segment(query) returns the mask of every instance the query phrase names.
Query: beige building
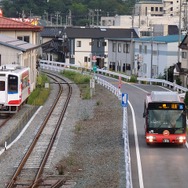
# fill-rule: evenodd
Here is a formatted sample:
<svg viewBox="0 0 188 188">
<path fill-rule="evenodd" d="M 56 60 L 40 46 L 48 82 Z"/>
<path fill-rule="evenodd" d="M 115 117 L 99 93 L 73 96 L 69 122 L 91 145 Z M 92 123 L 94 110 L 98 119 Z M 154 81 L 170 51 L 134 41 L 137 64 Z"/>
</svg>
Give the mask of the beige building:
<svg viewBox="0 0 188 188">
<path fill-rule="evenodd" d="M 35 88 L 37 74 L 36 65 L 36 63 L 41 53 L 40 42 L 39 32 L 42 30 L 42 27 L 33 25 L 28 23 L 17 21 L 14 20 L 9 18 L 3 17 L 1 12 L 0 17 L 0 47 L 1 45 L 0 52 L 0 66 L 5 64 L 16 63 L 22 66 L 27 66 L 31 68 L 31 89 Z"/>
<path fill-rule="evenodd" d="M 161 2 L 148 1 L 144 2 L 146 1 L 142 2 L 142 1 L 135 4 L 135 9 L 134 11 L 135 15 L 150 16 L 162 16 L 163 14 L 163 3 Z"/>
</svg>

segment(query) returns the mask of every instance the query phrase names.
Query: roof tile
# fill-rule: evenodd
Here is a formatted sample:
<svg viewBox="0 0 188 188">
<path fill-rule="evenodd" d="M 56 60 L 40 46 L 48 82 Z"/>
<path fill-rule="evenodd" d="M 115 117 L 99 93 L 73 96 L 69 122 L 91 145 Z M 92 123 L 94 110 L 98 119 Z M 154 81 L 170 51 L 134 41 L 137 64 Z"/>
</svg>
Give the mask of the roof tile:
<svg viewBox="0 0 188 188">
<path fill-rule="evenodd" d="M 40 26 L 36 26 L 29 23 L 22 22 L 14 20 L 10 18 L 2 17 L 0 17 L 0 30 L 28 30 L 41 31 L 42 29 L 42 27 Z"/>
</svg>

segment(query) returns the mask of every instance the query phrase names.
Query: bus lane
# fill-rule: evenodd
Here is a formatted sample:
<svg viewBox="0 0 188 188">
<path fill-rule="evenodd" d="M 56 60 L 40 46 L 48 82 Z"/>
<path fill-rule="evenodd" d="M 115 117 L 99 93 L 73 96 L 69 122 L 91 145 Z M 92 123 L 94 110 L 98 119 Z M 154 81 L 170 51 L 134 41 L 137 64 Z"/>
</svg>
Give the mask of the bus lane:
<svg viewBox="0 0 188 188">
<path fill-rule="evenodd" d="M 128 93 L 129 97 L 129 101 L 132 106 L 134 110 L 136 121 L 135 119 L 136 125 L 137 135 L 135 135 L 134 125 L 129 123 L 130 143 L 135 143 L 130 145 L 131 157 L 133 188 L 156 188 L 160 187 L 165 188 L 187 188 L 187 182 L 188 166 L 187 162 L 188 158 L 188 151 L 186 146 L 179 146 L 172 144 L 160 144 L 152 145 L 148 146 L 145 141 L 145 135 L 144 124 L 145 122 L 143 117 L 144 107 L 144 102 L 147 92 L 156 91 L 163 91 L 167 90 L 158 86 L 154 86 L 133 84 L 123 84 L 122 88 L 122 92 Z M 135 157 L 135 151 L 137 147 L 139 147 L 140 155 L 140 162 L 137 155 Z M 135 138 L 130 135 L 138 136 L 138 146 L 136 146 Z M 134 179 L 135 173 L 138 178 L 144 178 L 138 182 Z M 131 111 L 129 109 L 129 120 L 133 114 L 130 115 Z M 138 173 L 140 170 L 142 177 Z M 135 166 L 137 166 L 137 171 L 135 170 Z M 143 184 L 139 183 L 143 181 Z"/>
</svg>

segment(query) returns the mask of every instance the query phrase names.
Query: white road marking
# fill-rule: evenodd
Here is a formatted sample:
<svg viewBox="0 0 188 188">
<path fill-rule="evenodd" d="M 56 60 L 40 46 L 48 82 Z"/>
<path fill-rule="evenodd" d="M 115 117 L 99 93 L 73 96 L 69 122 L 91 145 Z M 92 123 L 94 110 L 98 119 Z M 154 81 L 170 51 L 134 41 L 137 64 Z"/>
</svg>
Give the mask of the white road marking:
<svg viewBox="0 0 188 188">
<path fill-rule="evenodd" d="M 128 103 L 131 109 L 133 119 L 133 123 L 134 135 L 135 140 L 136 154 L 137 158 L 138 172 L 139 182 L 140 188 L 144 188 L 143 177 L 142 172 L 142 168 L 140 154 L 138 140 L 138 138 L 136 124 L 135 113 L 133 108 L 130 102 L 128 100 Z"/>
</svg>

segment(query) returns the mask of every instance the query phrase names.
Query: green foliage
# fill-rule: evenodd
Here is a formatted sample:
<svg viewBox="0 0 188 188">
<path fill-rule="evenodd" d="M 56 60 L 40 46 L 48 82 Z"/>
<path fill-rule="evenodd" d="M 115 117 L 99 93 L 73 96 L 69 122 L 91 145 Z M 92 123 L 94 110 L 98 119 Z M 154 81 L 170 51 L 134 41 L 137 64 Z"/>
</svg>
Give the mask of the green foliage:
<svg viewBox="0 0 188 188">
<path fill-rule="evenodd" d="M 181 79 L 179 78 L 180 77 L 176 78 L 176 84 L 181 85 L 182 83 Z"/>
<path fill-rule="evenodd" d="M 48 97 L 50 92 L 50 91 L 49 87 L 48 89 L 44 88 L 36 88 L 31 94 L 28 99 L 28 102 L 26 103 L 33 105 L 39 106 L 44 104 Z"/>
<path fill-rule="evenodd" d="M 81 74 L 74 71 L 64 70 L 65 71 L 61 72 L 62 75 L 70 79 L 76 83 L 77 84 L 88 84 L 90 81 L 90 76 Z"/>
<path fill-rule="evenodd" d="M 77 0 L 72 1 L 68 0 L 49 0 L 47 3 L 47 0 L 16 0 L 12 1 L 8 0 L 2 0 L 1 3 L 2 3 L 2 7 L 4 14 L 5 17 L 22 17 L 22 12 L 26 18 L 31 16 L 29 15 L 38 16 L 39 16 L 43 18 L 46 17 L 45 12 L 49 15 L 54 15 L 55 17 L 56 12 L 60 12 L 59 13 L 62 18 L 63 23 L 67 22 L 66 21 L 66 15 L 68 14 L 69 10 L 71 10 L 72 16 L 72 21 L 73 25 L 78 25 L 78 24 L 82 25 L 87 24 L 91 22 L 91 18 L 92 12 L 93 10 L 93 14 L 96 15 L 95 9 L 101 10 L 98 13 L 100 18 L 100 16 L 105 16 L 110 15 L 108 16 L 123 15 L 132 14 L 133 7 L 136 1 L 128 0 L 124 2 L 121 0 L 81 0 L 83 1 Z M 95 23 L 93 24 L 96 24 L 96 19 L 94 19 Z M 86 20 L 87 18 L 88 22 Z"/>
<path fill-rule="evenodd" d="M 37 76 L 37 87 L 44 87 L 46 82 L 50 82 L 48 80 L 48 78 L 45 74 L 41 74 Z"/>
<path fill-rule="evenodd" d="M 137 77 L 134 75 L 132 75 L 130 79 L 130 82 L 135 82 L 133 83 L 137 82 Z"/>
<path fill-rule="evenodd" d="M 90 93 L 90 76 L 81 74 L 77 72 L 73 71 L 65 70 L 64 71 L 59 74 L 61 74 L 66 77 L 73 81 L 74 83 L 78 84 L 79 88 L 80 88 L 81 94 L 82 99 L 89 99 L 91 98 Z"/>
<path fill-rule="evenodd" d="M 28 99 L 28 104 L 35 105 L 39 106 L 44 104 L 48 97 L 50 93 L 50 88 L 44 88 L 45 84 L 45 83 L 49 83 L 48 77 L 44 74 L 40 74 L 37 78 L 37 86 L 35 90 L 31 93 Z"/>
</svg>

